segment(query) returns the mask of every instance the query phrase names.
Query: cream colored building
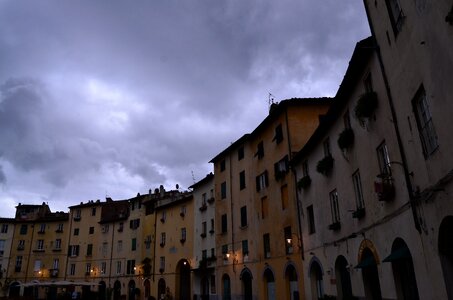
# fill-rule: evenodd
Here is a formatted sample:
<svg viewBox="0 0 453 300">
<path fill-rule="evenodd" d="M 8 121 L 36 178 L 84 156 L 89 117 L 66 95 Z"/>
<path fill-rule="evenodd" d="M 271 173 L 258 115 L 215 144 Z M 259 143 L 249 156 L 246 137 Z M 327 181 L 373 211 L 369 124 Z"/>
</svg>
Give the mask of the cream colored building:
<svg viewBox="0 0 453 300">
<path fill-rule="evenodd" d="M 215 170 L 216 240 L 217 266 L 216 274 L 218 293 L 223 299 L 299 299 L 304 291 L 300 229 L 297 218 L 296 186 L 288 164 L 294 152 L 300 149 L 318 125 L 319 116 L 326 111 L 331 102 L 329 98 L 288 99 L 271 105 L 269 114 L 253 132 L 243 136 L 211 160 Z"/>
<path fill-rule="evenodd" d="M 206 177 L 189 187 L 192 191 L 194 204 L 193 207 L 194 224 L 193 229 L 194 251 L 193 249 L 194 257 L 193 284 L 193 294 L 202 299 L 216 299 L 217 291 L 215 272 L 217 257 L 216 249 L 215 214 L 214 181 L 214 174 L 210 173 Z"/>
<path fill-rule="evenodd" d="M 400 152 L 404 155 L 401 161 L 406 171 L 410 189 L 410 196 L 415 218 L 415 234 L 410 242 L 421 241 L 421 246 L 416 248 L 409 247 L 413 254 L 416 278 L 421 299 L 453 299 L 453 251 L 451 245 L 451 232 L 453 228 L 452 181 L 453 165 L 451 132 L 453 107 L 452 102 L 453 87 L 451 80 L 453 73 L 453 2 L 445 0 L 438 1 L 404 0 L 373 1 L 364 0 L 372 32 L 376 38 L 383 69 L 388 83 L 388 94 L 395 111 L 395 120 L 398 125 L 398 133 L 401 138 Z"/>
</svg>

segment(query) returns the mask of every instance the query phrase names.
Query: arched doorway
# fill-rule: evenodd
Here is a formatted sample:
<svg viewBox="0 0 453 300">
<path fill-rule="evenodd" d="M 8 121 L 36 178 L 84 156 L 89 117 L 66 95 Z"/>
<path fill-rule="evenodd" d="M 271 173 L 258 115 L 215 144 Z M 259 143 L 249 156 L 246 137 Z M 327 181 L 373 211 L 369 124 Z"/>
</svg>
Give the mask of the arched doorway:
<svg viewBox="0 0 453 300">
<path fill-rule="evenodd" d="M 176 270 L 176 276 L 175 299 L 186 300 L 190 300 L 191 298 L 191 290 L 190 269 L 190 265 L 188 261 L 184 259 L 178 262 Z"/>
<path fill-rule="evenodd" d="M 201 300 L 209 299 L 209 282 L 207 277 L 205 276 L 203 276 L 200 282 Z"/>
<path fill-rule="evenodd" d="M 287 289 L 287 299 L 294 300 L 299 300 L 298 279 L 297 273 L 295 267 L 291 264 L 290 264 L 286 267 L 285 274 L 285 278 Z"/>
<path fill-rule="evenodd" d="M 321 266 L 318 262 L 314 260 L 311 264 L 309 273 L 311 286 L 312 300 L 316 300 L 325 298 L 324 297 L 323 275 L 323 274 Z"/>
<path fill-rule="evenodd" d="M 144 284 L 145 295 L 145 299 L 149 299 L 148 298 L 150 295 L 150 281 L 149 279 L 145 279 Z"/>
<path fill-rule="evenodd" d="M 113 299 L 116 300 L 120 300 L 121 296 L 121 285 L 120 281 L 116 280 L 118 281 L 115 281 L 113 289 Z"/>
<path fill-rule="evenodd" d="M 252 286 L 252 275 L 249 269 L 243 269 L 240 276 L 240 280 L 242 281 L 243 299 L 246 300 L 252 300 L 253 295 Z"/>
<path fill-rule="evenodd" d="M 451 237 L 451 233 L 453 229 L 453 216 L 446 216 L 442 221 L 439 229 L 438 246 L 441 265 L 445 284 L 448 297 L 448 299 L 453 299 L 453 244 L 453 240 Z"/>
<path fill-rule="evenodd" d="M 224 274 L 222 278 L 222 299 L 227 300 L 231 300 L 231 286 L 230 277 L 226 274 Z"/>
<path fill-rule="evenodd" d="M 162 278 L 160 278 L 158 282 L 158 299 L 160 299 L 164 297 L 165 297 L 166 289 L 166 283 L 164 279 Z"/>
<path fill-rule="evenodd" d="M 106 283 L 104 281 L 100 281 L 99 283 L 98 292 L 99 300 L 106 300 Z"/>
<path fill-rule="evenodd" d="M 12 282 L 9 288 L 9 298 L 12 299 L 19 298 L 20 296 L 20 283 L 18 282 Z"/>
<path fill-rule="evenodd" d="M 268 300 L 275 300 L 276 298 L 275 292 L 276 294 L 275 285 L 275 280 L 273 272 L 268 268 L 267 267 L 265 271 L 263 276 L 264 278 L 266 291 L 266 296 Z"/>
<path fill-rule="evenodd" d="M 364 285 L 366 299 L 380 300 L 382 299 L 379 279 L 377 267 L 377 263 L 374 256 L 372 251 L 368 248 L 364 248 L 362 252 L 361 260 L 359 264 L 356 268 L 360 268 L 362 271 L 362 277 Z"/>
<path fill-rule="evenodd" d="M 392 250 L 390 255 L 383 260 L 383 262 L 391 262 L 394 280 L 398 299 L 409 299 L 418 300 L 419 298 L 418 291 L 413 264 L 412 256 L 408 247 L 404 240 L 400 238 L 396 238 L 392 245 Z"/>
<path fill-rule="evenodd" d="M 134 280 L 130 280 L 128 284 L 128 299 L 131 300 L 135 300 L 135 291 L 136 285 Z"/>
<path fill-rule="evenodd" d="M 337 294 L 339 299 L 349 299 L 353 298 L 351 281 L 349 270 L 349 266 L 347 261 L 345 257 L 341 255 L 337 257 L 335 264 L 336 285 L 337 289 Z"/>
</svg>

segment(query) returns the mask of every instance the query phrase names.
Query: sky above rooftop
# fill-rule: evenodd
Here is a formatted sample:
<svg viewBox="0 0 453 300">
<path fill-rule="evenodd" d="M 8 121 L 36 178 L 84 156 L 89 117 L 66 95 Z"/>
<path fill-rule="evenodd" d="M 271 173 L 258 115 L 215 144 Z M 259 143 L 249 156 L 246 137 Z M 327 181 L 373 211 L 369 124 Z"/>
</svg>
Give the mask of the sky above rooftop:
<svg viewBox="0 0 453 300">
<path fill-rule="evenodd" d="M 40 204 L 47 201 L 52 211 L 68 211 L 68 206 L 108 196 L 116 200 L 129 198 L 162 185 L 167 189 L 174 189 L 177 183 L 183 191 L 214 169 L 209 161 L 245 133 L 251 132 L 268 114 L 269 92 L 276 101 L 296 97 L 315 97 L 334 96 L 343 77 L 356 43 L 370 34 L 362 1 L 314 0 L 267 0 L 117 1 L 50 1 L 46 0 L 32 1 L 0 0 L 0 202 L 3 206 L 0 217 L 13 217 L 16 204 Z"/>
</svg>

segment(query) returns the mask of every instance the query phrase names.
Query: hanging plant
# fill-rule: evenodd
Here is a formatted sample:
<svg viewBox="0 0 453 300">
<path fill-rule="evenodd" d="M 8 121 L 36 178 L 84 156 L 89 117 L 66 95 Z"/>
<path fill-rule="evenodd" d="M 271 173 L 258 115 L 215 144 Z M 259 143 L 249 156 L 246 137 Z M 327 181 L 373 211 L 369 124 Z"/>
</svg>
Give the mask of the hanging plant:
<svg viewBox="0 0 453 300">
<path fill-rule="evenodd" d="M 362 122 L 363 122 L 364 119 L 370 119 L 374 112 L 377 107 L 378 102 L 377 101 L 377 96 L 376 92 L 365 92 L 359 99 L 356 105 L 354 110 L 356 118 Z"/>
<path fill-rule="evenodd" d="M 319 161 L 318 161 L 316 169 L 317 171 L 318 172 L 326 176 L 327 176 L 330 171 L 333 167 L 333 158 L 331 155 L 329 155 L 325 157 Z"/>
<path fill-rule="evenodd" d="M 297 183 L 297 185 L 299 189 L 305 189 L 309 187 L 311 183 L 311 179 L 309 175 L 304 175 Z"/>
<path fill-rule="evenodd" d="M 345 128 L 340 134 L 338 139 L 337 142 L 340 149 L 343 150 L 348 148 L 353 144 L 354 140 L 354 133 L 352 129 L 350 128 Z"/>
</svg>

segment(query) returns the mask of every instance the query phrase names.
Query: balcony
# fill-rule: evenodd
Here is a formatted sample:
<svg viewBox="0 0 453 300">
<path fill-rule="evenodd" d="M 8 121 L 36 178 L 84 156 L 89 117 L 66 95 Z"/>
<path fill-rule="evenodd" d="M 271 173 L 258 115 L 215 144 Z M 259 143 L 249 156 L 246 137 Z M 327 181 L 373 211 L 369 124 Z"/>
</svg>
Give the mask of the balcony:
<svg viewBox="0 0 453 300">
<path fill-rule="evenodd" d="M 337 222 L 335 222 L 329 225 L 328 228 L 330 230 L 336 231 L 341 229 L 341 224 L 338 220 Z"/>
<path fill-rule="evenodd" d="M 50 278 L 51 277 L 53 278 L 58 277 L 59 271 L 59 269 L 49 269 Z"/>
<path fill-rule="evenodd" d="M 205 211 L 207 208 L 207 204 L 205 203 L 203 203 L 201 207 L 198 209 L 201 211 Z"/>
<path fill-rule="evenodd" d="M 210 204 L 214 203 L 215 200 L 214 197 L 210 197 L 212 198 L 207 199 L 207 202 Z"/>
<path fill-rule="evenodd" d="M 159 272 L 162 273 L 164 272 L 164 268 L 159 268 Z"/>
<path fill-rule="evenodd" d="M 353 212 L 352 217 L 355 218 L 360 219 L 364 217 L 365 215 L 365 208 L 357 208 L 356 211 Z"/>
<path fill-rule="evenodd" d="M 200 236 L 201 238 L 205 238 L 207 236 L 206 233 L 201 233 Z"/>
<path fill-rule="evenodd" d="M 184 244 L 186 240 L 186 238 L 181 238 L 180 240 L 181 244 Z"/>
<path fill-rule="evenodd" d="M 164 247 L 165 245 L 165 243 L 161 242 L 160 245 L 160 247 Z"/>
<path fill-rule="evenodd" d="M 21 251 L 24 250 L 24 245 L 18 245 L 17 248 L 17 250 Z"/>
<path fill-rule="evenodd" d="M 81 216 L 74 216 L 73 219 L 75 221 L 80 221 L 81 220 Z"/>
</svg>

